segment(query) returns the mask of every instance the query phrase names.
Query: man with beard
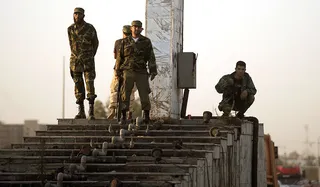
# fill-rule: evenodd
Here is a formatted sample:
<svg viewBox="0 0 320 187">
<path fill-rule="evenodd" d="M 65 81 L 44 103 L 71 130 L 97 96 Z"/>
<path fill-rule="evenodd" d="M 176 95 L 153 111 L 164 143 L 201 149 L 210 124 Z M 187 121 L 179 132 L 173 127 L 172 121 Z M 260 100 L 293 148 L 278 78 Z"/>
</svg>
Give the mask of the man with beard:
<svg viewBox="0 0 320 187">
<path fill-rule="evenodd" d="M 223 116 L 229 116 L 231 110 L 239 111 L 236 116 L 241 119 L 244 118 L 244 114 L 253 103 L 255 99 L 254 95 L 255 95 L 257 91 L 253 82 L 249 74 L 245 72 L 246 70 L 246 63 L 242 61 L 238 61 L 236 64 L 235 72 L 231 73 L 232 74 L 225 75 L 220 79 L 215 88 L 218 93 L 223 94 L 223 98 L 218 107 L 220 111 L 223 111 Z"/>
<path fill-rule="evenodd" d="M 151 106 L 150 102 L 149 95 L 151 91 L 149 86 L 149 82 L 148 77 L 152 81 L 157 74 L 157 69 L 155 57 L 153 50 L 152 44 L 149 38 L 141 35 L 141 33 L 143 30 L 141 21 L 137 20 L 131 22 L 131 27 L 132 35 L 122 40 L 119 53 L 117 55 L 115 71 L 116 71 L 118 77 L 123 75 L 122 99 L 122 118 L 121 122 L 125 124 L 126 117 L 126 113 L 129 108 L 130 99 L 130 95 L 135 83 L 137 87 L 139 94 L 141 102 L 141 107 L 144 113 L 144 122 L 149 124 L 150 116 L 149 114 Z M 149 72 L 148 73 L 147 66 L 148 65 Z"/>
<path fill-rule="evenodd" d="M 85 90 L 84 79 L 85 79 L 87 94 L 87 98 L 86 98 L 89 102 L 89 119 L 94 119 L 94 101 L 97 96 L 95 93 L 94 80 L 96 76 L 94 58 L 96 54 L 99 44 L 97 33 L 93 25 L 89 24 L 84 21 L 85 14 L 84 13 L 84 9 L 78 7 L 74 9 L 73 19 L 74 17 L 74 24 L 68 27 L 68 34 L 69 42 L 71 50 L 70 65 L 70 70 L 71 76 L 75 84 L 74 90 L 76 99 L 76 104 L 78 104 L 78 113 L 75 117 L 75 119 L 85 119 L 86 117 L 84 109 Z"/>
<path fill-rule="evenodd" d="M 118 92 L 117 91 L 119 84 L 119 80 L 117 76 L 115 71 L 114 74 L 110 88 L 111 92 L 110 98 L 109 109 L 110 113 L 108 117 L 108 119 L 112 119 L 115 117 L 117 105 L 118 102 L 117 99 Z M 123 34 L 123 38 L 115 41 L 114 50 L 114 56 L 115 60 L 117 57 L 118 51 L 119 53 L 121 41 L 125 38 L 129 36 L 131 36 L 131 26 L 129 25 L 124 25 L 122 30 Z M 130 98 L 130 103 L 128 119 L 132 119 L 133 105 L 135 98 L 134 94 L 136 90 L 137 90 L 135 85 L 134 85 Z"/>
</svg>

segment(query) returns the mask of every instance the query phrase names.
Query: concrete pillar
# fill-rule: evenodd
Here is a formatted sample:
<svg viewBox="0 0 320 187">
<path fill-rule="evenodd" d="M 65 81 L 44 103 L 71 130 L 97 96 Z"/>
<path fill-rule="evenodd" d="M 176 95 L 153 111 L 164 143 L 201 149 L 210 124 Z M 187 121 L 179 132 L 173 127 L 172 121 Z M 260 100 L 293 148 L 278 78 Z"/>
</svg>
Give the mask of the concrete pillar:
<svg viewBox="0 0 320 187">
<path fill-rule="evenodd" d="M 152 92 L 150 95 L 151 105 L 152 105 L 151 112 L 151 118 L 172 119 L 180 119 L 180 111 L 182 100 L 182 90 L 177 88 L 177 53 L 183 51 L 183 16 L 184 0 L 146 0 L 146 19 L 145 32 L 147 37 L 152 41 L 156 58 L 158 72 L 158 76 L 150 84 Z"/>
<path fill-rule="evenodd" d="M 205 174 L 206 169 L 205 167 L 205 163 L 204 159 L 199 158 L 197 161 L 197 184 L 202 187 L 208 187 L 204 184 L 206 184 L 205 179 L 206 181 Z"/>
</svg>

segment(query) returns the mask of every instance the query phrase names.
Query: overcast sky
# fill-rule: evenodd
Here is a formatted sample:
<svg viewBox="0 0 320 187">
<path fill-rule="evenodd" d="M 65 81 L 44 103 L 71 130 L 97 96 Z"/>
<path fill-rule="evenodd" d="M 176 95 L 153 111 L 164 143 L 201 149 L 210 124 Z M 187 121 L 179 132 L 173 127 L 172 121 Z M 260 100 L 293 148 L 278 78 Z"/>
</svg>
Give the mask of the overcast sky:
<svg viewBox="0 0 320 187">
<path fill-rule="evenodd" d="M 320 109 L 320 85 L 317 80 L 320 68 L 318 48 L 320 41 L 320 1 L 316 0 L 231 0 L 227 1 L 208 0 L 186 1 L 185 2 L 184 45 L 184 51 L 191 51 L 199 54 L 197 63 L 197 89 L 190 91 L 187 114 L 201 115 L 204 110 L 211 110 L 218 105 L 221 98 L 213 88 L 221 76 L 234 70 L 235 63 L 239 60 L 247 62 L 247 72 L 251 75 L 258 91 L 255 102 L 246 114 L 256 116 L 265 126 L 265 133 L 270 133 L 275 141 L 280 147 L 280 152 L 294 150 L 302 151 L 307 147 L 304 143 L 306 136 L 304 125 L 309 124 L 309 140 L 316 143 L 320 132 L 318 113 Z M 135 19 L 139 19 L 145 24 L 145 0 L 97 0 L 93 1 L 81 0 L 57 0 L 53 1 L 45 0 L 1 0 L 0 22 L 1 26 L 0 33 L 0 61 L 1 65 L 0 84 L 0 120 L 6 123 L 22 123 L 26 119 L 38 119 L 40 123 L 57 123 L 56 119 L 62 117 L 62 58 L 66 55 L 66 117 L 73 118 L 77 111 L 73 91 L 73 82 L 69 74 L 68 67 L 70 52 L 67 35 L 67 27 L 73 23 L 73 9 L 78 6 L 84 7 L 86 14 L 85 20 L 94 25 L 98 33 L 100 44 L 96 57 L 96 67 L 97 77 L 95 82 L 98 99 L 106 102 L 110 92 L 110 85 L 114 63 L 113 54 L 114 41 L 122 36 L 121 30 L 123 24 L 128 24 Z M 313 144 L 310 148 L 316 152 L 317 145 Z"/>
</svg>

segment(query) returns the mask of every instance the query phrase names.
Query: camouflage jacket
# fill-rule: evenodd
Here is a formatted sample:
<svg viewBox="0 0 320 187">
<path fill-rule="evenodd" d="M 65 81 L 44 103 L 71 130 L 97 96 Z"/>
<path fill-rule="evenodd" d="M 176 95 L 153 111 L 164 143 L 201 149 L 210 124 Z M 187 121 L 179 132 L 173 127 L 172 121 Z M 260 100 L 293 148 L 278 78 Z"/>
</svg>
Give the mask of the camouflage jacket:
<svg viewBox="0 0 320 187">
<path fill-rule="evenodd" d="M 215 88 L 218 93 L 224 93 L 225 89 L 226 89 L 231 86 L 233 86 L 234 78 L 235 71 L 233 73 L 226 75 L 223 76 L 216 85 Z M 242 80 L 241 91 L 247 90 L 248 94 L 255 95 L 257 91 L 254 84 L 252 79 L 248 73 L 245 73 L 243 78 Z"/>
<path fill-rule="evenodd" d="M 95 30 L 94 26 L 88 23 L 84 22 L 85 23 L 81 26 L 79 28 L 76 24 L 72 24 L 72 25 L 68 27 L 68 33 L 69 43 L 71 50 L 70 65 L 70 69 L 75 72 L 77 72 L 90 71 L 95 69 L 94 61 L 94 57 L 97 51 L 99 44 L 99 43 L 96 30 Z"/>
<path fill-rule="evenodd" d="M 117 57 L 118 51 L 120 50 L 120 46 L 121 42 L 123 39 L 119 39 L 115 41 L 114 48 L 114 59 L 118 58 Z"/>
<path fill-rule="evenodd" d="M 120 51 L 120 47 L 121 41 L 124 39 L 119 39 L 115 41 L 114 48 L 114 59 L 117 59 L 118 52 Z M 114 66 L 114 70 L 116 67 L 116 63 Z"/>
<path fill-rule="evenodd" d="M 157 75 L 157 70 L 156 61 L 154 53 L 152 44 L 149 38 L 146 37 L 141 35 L 137 41 L 136 43 L 131 36 L 130 36 L 126 38 L 122 39 L 119 52 L 117 55 L 116 64 L 116 70 L 132 70 L 137 72 L 146 73 L 147 73 L 147 64 L 149 69 L 149 73 L 152 74 Z"/>
</svg>

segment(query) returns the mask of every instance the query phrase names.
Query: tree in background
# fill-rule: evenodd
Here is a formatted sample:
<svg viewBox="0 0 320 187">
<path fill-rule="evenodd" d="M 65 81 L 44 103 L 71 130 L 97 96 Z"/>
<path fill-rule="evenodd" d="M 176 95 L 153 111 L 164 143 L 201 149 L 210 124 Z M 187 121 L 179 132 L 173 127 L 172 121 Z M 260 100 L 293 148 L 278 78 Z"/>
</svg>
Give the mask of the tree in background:
<svg viewBox="0 0 320 187">
<path fill-rule="evenodd" d="M 308 166 L 316 166 L 317 161 L 315 156 L 314 155 L 310 155 L 305 158 L 306 162 L 305 165 Z"/>
<path fill-rule="evenodd" d="M 99 119 L 103 119 L 107 118 L 106 108 L 103 103 L 99 100 L 96 100 L 94 106 L 94 115 L 97 119 L 101 118 Z"/>
<path fill-rule="evenodd" d="M 288 164 L 287 160 L 287 156 L 285 155 L 279 155 L 278 159 L 275 160 L 276 165 L 278 165 L 287 166 Z"/>
<path fill-rule="evenodd" d="M 293 151 L 288 154 L 279 155 L 279 157 L 280 158 L 276 159 L 276 165 L 291 166 L 299 165 L 302 166 L 316 166 L 318 161 L 316 157 L 316 156 L 313 155 L 303 156 L 296 151 Z"/>
<path fill-rule="evenodd" d="M 299 159 L 300 155 L 297 151 L 293 151 L 289 153 L 288 156 L 289 159 Z"/>
</svg>

